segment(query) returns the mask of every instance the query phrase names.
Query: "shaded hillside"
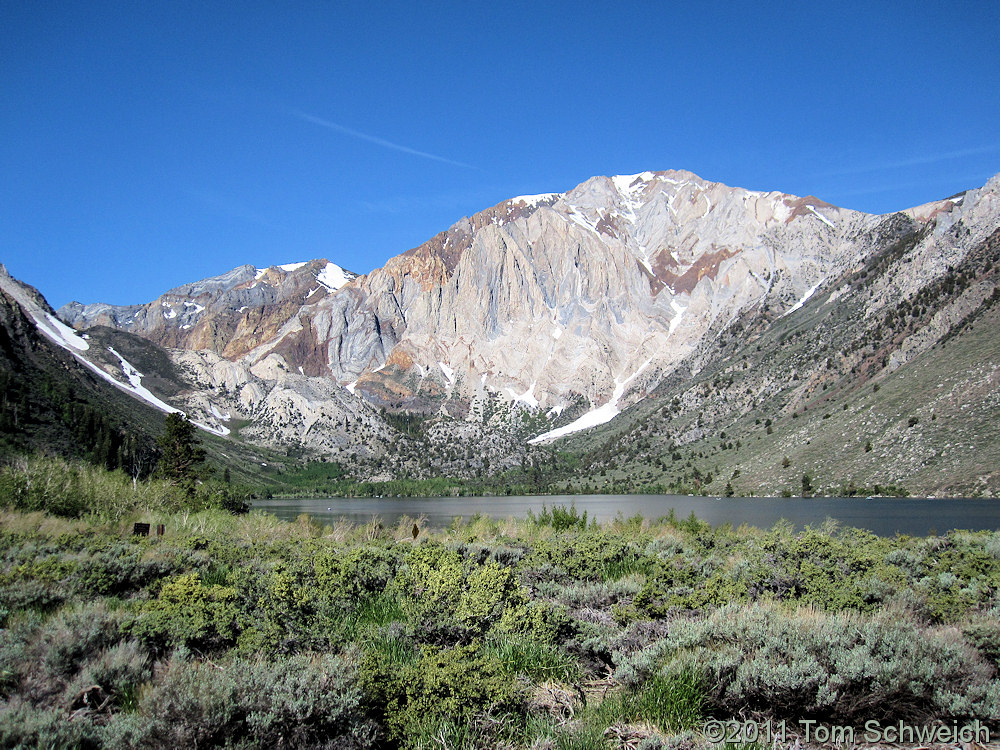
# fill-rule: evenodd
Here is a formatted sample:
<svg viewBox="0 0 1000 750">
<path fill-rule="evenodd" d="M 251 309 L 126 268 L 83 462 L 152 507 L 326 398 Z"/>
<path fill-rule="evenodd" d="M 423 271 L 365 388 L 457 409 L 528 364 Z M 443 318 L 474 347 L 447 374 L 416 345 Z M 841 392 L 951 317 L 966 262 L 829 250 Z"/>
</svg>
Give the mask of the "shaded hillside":
<svg viewBox="0 0 1000 750">
<path fill-rule="evenodd" d="M 85 366 L 72 353 L 46 336 L 23 305 L 28 304 L 37 313 L 52 312 L 37 290 L 11 278 L 0 265 L 0 419 L 0 457 L 9 459 L 21 454 L 37 452 L 87 460 L 110 469 L 120 469 L 133 476 L 145 476 L 155 469 L 158 455 L 155 439 L 163 431 L 164 413 L 109 382 L 108 378 Z M 120 363 L 108 350 L 109 345 L 143 368 L 151 385 L 166 395 L 179 394 L 188 386 L 163 350 L 138 336 L 105 328 L 95 328 L 88 339 L 92 344 L 89 361 L 121 369 Z M 248 482 L 265 488 L 283 486 L 280 478 L 288 459 L 286 455 L 201 432 L 200 436 L 221 476 L 228 469 L 234 481 Z"/>
<path fill-rule="evenodd" d="M 14 298 L 0 288 L 0 390 L 3 394 L 0 404 L 0 444 L 5 453 L 37 450 L 86 459 L 109 468 L 121 468 L 130 473 L 147 474 L 155 464 L 155 444 L 152 436 L 162 430 L 163 415 L 120 392 L 76 361 L 70 353 L 54 345 L 43 335 Z"/>
</svg>

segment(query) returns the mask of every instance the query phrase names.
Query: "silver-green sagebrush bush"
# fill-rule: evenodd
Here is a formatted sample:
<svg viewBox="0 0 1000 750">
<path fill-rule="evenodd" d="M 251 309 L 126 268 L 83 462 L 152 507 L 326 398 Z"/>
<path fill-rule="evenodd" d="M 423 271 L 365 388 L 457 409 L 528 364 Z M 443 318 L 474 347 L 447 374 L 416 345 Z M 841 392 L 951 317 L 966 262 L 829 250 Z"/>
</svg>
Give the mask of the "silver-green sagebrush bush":
<svg viewBox="0 0 1000 750">
<path fill-rule="evenodd" d="M 376 729 L 361 709 L 362 696 L 353 659 L 330 655 L 301 654 L 289 657 L 270 659 L 232 659 L 219 664 L 176 658 L 170 662 L 162 679 L 141 696 L 135 711 L 119 716 L 103 730 L 106 747 L 126 749 L 156 747 L 223 747 L 243 748 L 268 747 L 353 748 L 372 747 Z"/>
<path fill-rule="evenodd" d="M 957 532 L 929 538 L 882 538 L 831 524 L 797 531 L 786 523 L 769 530 L 712 528 L 696 519 L 555 526 L 529 522 L 457 521 L 447 529 L 374 533 L 373 525 L 324 527 L 305 518 L 287 524 L 254 512 L 238 517 L 219 509 L 147 516 L 168 528 L 163 538 L 134 538 L 130 520 L 90 513 L 81 521 L 41 512 L 0 511 L 0 747 L 170 747 L 489 748 L 610 747 L 620 738 L 654 747 L 695 747 L 705 717 L 813 718 L 830 722 L 988 719 L 1000 715 L 1000 534 Z M 558 706 L 542 696 L 564 695 Z"/>
<path fill-rule="evenodd" d="M 896 614 L 868 617 L 849 612 L 827 613 L 809 609 L 794 610 L 774 604 L 722 607 L 701 620 L 675 621 L 664 637 L 643 651 L 621 658 L 616 676 L 633 685 L 651 674 L 696 674 L 706 689 L 707 707 L 719 715 L 733 716 L 748 712 L 792 718 L 812 718 L 847 723 L 876 719 L 882 721 L 985 718 L 998 715 L 1000 692 L 994 670 L 954 628 L 922 629 Z"/>
</svg>

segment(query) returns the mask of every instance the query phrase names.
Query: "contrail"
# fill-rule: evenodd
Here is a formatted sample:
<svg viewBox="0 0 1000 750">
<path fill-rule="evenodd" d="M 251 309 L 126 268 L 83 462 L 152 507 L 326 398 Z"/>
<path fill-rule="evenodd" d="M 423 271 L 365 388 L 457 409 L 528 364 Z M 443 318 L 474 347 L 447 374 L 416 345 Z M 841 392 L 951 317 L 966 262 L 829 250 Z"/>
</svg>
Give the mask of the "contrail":
<svg viewBox="0 0 1000 750">
<path fill-rule="evenodd" d="M 903 159 L 892 162 L 886 162 L 878 164 L 835 170 L 823 173 L 823 176 L 845 175 L 867 173 L 929 164 L 972 156 L 996 152 L 1000 149 L 1000 145 L 994 145 L 971 148 Z"/>
<path fill-rule="evenodd" d="M 473 169 L 471 165 L 432 154 L 391 142 L 381 138 L 357 131 L 339 124 L 296 110 L 290 112 L 297 118 L 358 139 L 367 141 L 386 148 L 408 154 L 456 166 Z"/>
</svg>

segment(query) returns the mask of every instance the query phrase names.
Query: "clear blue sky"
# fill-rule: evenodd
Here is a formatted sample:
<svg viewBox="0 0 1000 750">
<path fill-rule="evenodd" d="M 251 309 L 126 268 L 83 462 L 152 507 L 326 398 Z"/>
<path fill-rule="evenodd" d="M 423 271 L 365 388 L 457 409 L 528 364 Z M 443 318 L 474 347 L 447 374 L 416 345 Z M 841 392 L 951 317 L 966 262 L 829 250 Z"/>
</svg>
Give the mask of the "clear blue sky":
<svg viewBox="0 0 1000 750">
<path fill-rule="evenodd" d="M 262 266 L 325 256 L 356 272 L 367 272 L 470 214 L 518 194 L 567 190 L 593 175 L 681 168 L 729 185 L 818 196 L 834 204 L 881 214 L 981 185 L 1000 168 L 1000 2 L 788 2 L 512 3 L 278 2 L 57 2 L 5 0 L 0 7 L 0 259 L 15 276 L 39 287 L 55 307 L 68 301 L 147 302 L 168 288 L 246 263 Z"/>
</svg>

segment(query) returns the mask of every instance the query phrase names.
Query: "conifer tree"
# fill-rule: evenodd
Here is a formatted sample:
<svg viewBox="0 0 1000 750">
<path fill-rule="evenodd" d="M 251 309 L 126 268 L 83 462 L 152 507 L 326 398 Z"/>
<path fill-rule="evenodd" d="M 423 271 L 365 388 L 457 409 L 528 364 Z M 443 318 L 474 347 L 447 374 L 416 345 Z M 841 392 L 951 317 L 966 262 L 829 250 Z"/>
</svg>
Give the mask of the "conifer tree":
<svg viewBox="0 0 1000 750">
<path fill-rule="evenodd" d="M 196 433 L 196 427 L 183 414 L 172 413 L 167 415 L 164 434 L 156 440 L 161 450 L 159 466 L 160 475 L 177 485 L 184 487 L 189 494 L 193 494 L 195 481 L 205 474 L 204 465 L 206 454 L 205 449 L 200 445 Z"/>
</svg>

